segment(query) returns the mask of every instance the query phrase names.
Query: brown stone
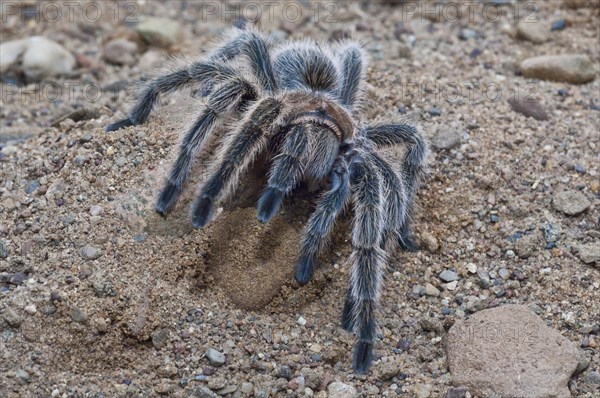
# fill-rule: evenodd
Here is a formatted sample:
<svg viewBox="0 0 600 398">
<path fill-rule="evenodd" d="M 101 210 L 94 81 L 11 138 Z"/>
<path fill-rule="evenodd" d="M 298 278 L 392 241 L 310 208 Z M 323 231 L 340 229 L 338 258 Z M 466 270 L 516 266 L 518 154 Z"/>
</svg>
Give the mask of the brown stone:
<svg viewBox="0 0 600 398">
<path fill-rule="evenodd" d="M 446 343 L 447 356 L 449 368 L 456 386 L 465 386 L 474 396 L 535 398 L 548 397 L 571 397 L 567 384 L 578 363 L 578 351 L 573 343 L 554 330 L 548 327 L 545 322 L 527 307 L 520 305 L 505 305 L 476 313 L 467 320 L 457 322 L 449 331 Z"/>
</svg>

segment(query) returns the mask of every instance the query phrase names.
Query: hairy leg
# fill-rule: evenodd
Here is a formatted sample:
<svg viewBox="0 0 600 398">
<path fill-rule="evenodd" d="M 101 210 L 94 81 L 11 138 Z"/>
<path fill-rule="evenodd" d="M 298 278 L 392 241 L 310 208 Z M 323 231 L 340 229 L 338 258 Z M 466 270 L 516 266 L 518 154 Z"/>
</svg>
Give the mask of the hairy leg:
<svg viewBox="0 0 600 398">
<path fill-rule="evenodd" d="M 308 146 L 308 140 L 307 136 L 310 125 L 294 125 L 287 134 L 281 147 L 281 152 L 275 158 L 271 169 L 267 187 L 259 199 L 257 207 L 257 215 L 260 222 L 264 223 L 268 221 L 278 213 L 284 198 L 299 182 L 302 177 L 302 165 Z"/>
<path fill-rule="evenodd" d="M 345 307 L 348 311 L 343 314 L 343 324 L 352 325 L 357 337 L 353 358 L 353 368 L 358 373 L 366 373 L 372 361 L 373 344 L 376 337 L 376 325 L 375 314 L 378 304 L 385 267 L 386 256 L 385 251 L 381 248 L 384 219 L 383 209 L 385 204 L 383 197 L 381 177 L 378 173 L 376 167 L 366 159 L 351 162 L 351 179 L 355 211 L 355 218 L 352 237 L 353 252 L 350 258 L 352 269 L 350 279 L 350 289 Z"/>
<path fill-rule="evenodd" d="M 385 213 L 385 227 L 383 233 L 382 248 L 388 251 L 393 250 L 396 244 L 403 243 L 402 249 L 416 248 L 416 246 L 408 237 L 407 208 L 407 193 L 403 181 L 385 160 L 375 153 L 370 153 L 369 156 L 382 177 L 384 196 L 386 204 Z"/>
<path fill-rule="evenodd" d="M 409 220 L 412 208 L 414 198 L 419 182 L 425 173 L 425 159 L 428 150 L 426 142 L 415 125 L 405 120 L 391 123 L 384 123 L 368 126 L 361 132 L 366 138 L 379 147 L 383 147 L 391 145 L 406 145 L 406 150 L 402 165 L 402 178 L 406 191 L 406 204 L 405 219 L 402 224 L 401 233 L 398 242 L 403 249 L 411 251 L 416 250 L 416 245 L 411 241 L 409 230 Z"/>
<path fill-rule="evenodd" d="M 326 242 L 336 219 L 345 206 L 350 196 L 350 186 L 348 168 L 346 162 L 343 157 L 339 157 L 334 164 L 331 173 L 331 184 L 330 189 L 321 196 L 314 212 L 310 217 L 303 233 L 299 258 L 296 265 L 295 278 L 299 284 L 305 284 L 310 280 L 314 272 L 314 267 L 319 254 Z"/>
<path fill-rule="evenodd" d="M 339 55 L 341 59 L 340 66 L 342 71 L 339 96 L 342 104 L 350 108 L 354 107 L 360 99 L 362 89 L 361 84 L 363 80 L 366 66 L 366 57 L 361 47 L 354 43 L 350 43 L 339 49 Z"/>
<path fill-rule="evenodd" d="M 128 117 L 111 124 L 105 128 L 107 132 L 130 126 L 142 124 L 146 122 L 160 95 L 169 93 L 200 83 L 207 89 L 206 93 L 210 94 L 215 86 L 222 81 L 233 77 L 236 73 L 234 69 L 225 63 L 244 52 L 251 62 L 251 69 L 267 92 L 271 93 L 275 88 L 275 81 L 269 56 L 267 44 L 259 34 L 249 31 L 236 31 L 236 35 L 220 47 L 211 53 L 206 61 L 195 62 L 187 66 L 157 77 L 144 86 L 140 93 L 138 101 L 129 113 Z"/>
<path fill-rule="evenodd" d="M 244 172 L 255 157 L 265 147 L 273 128 L 273 126 L 281 111 L 281 104 L 273 98 L 266 98 L 253 106 L 248 112 L 248 116 L 241 125 L 232 135 L 225 146 L 225 149 L 221 157 L 221 161 L 216 170 L 202 187 L 198 198 L 193 207 L 192 214 L 193 225 L 197 228 L 205 226 L 210 220 L 216 203 L 221 200 L 237 185 L 240 174 Z"/>
<path fill-rule="evenodd" d="M 159 197 L 156 207 L 157 211 L 164 215 L 172 208 L 182 190 L 194 160 L 195 154 L 199 151 L 206 139 L 212 132 L 216 122 L 221 114 L 226 114 L 232 109 L 257 97 L 256 88 L 249 82 L 239 77 L 234 77 L 221 85 L 209 97 L 206 105 L 201 113 L 185 135 L 180 145 L 180 150 L 177 159 L 173 165 L 167 181 Z"/>
</svg>

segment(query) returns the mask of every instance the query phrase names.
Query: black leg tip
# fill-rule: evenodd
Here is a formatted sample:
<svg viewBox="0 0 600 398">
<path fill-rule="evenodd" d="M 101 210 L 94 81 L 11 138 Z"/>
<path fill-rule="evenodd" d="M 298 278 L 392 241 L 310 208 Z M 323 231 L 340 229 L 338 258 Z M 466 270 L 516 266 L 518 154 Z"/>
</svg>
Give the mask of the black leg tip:
<svg viewBox="0 0 600 398">
<path fill-rule="evenodd" d="M 358 341 L 355 346 L 353 360 L 353 368 L 355 373 L 360 374 L 366 374 L 371 366 L 372 360 L 372 343 Z"/>
<path fill-rule="evenodd" d="M 419 250 L 420 249 L 419 247 L 410 236 L 406 235 L 404 236 L 399 237 L 398 242 L 400 247 L 403 251 L 410 252 L 415 252 Z"/>
<path fill-rule="evenodd" d="M 314 271 L 314 259 L 306 256 L 301 256 L 298 260 L 296 265 L 295 276 L 296 281 L 301 285 L 304 285 L 309 282 L 313 275 Z"/>
<path fill-rule="evenodd" d="M 170 210 L 177 200 L 181 191 L 179 187 L 171 183 L 167 183 L 167 184 L 162 190 L 156 205 L 156 211 L 162 215 L 166 215 Z"/>
<path fill-rule="evenodd" d="M 202 228 L 210 221 L 212 214 L 212 200 L 203 197 L 199 198 L 194 207 L 193 215 L 192 219 L 192 223 L 195 228 Z"/>
<path fill-rule="evenodd" d="M 257 209 L 257 218 L 261 223 L 265 223 L 272 219 L 279 211 L 281 207 L 284 197 L 284 193 L 274 188 L 267 188 L 261 196 L 258 202 Z"/>
<path fill-rule="evenodd" d="M 132 126 L 135 124 L 128 118 L 117 121 L 105 127 L 105 132 L 110 132 L 118 130 L 127 127 Z"/>
</svg>

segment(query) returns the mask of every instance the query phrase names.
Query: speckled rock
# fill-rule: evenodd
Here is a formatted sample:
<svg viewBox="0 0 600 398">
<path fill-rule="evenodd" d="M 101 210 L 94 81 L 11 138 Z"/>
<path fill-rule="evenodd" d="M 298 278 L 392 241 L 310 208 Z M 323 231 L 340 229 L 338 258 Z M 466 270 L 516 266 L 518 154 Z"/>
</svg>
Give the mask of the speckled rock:
<svg viewBox="0 0 600 398">
<path fill-rule="evenodd" d="M 581 213 L 590 207 L 591 203 L 584 194 L 579 191 L 575 190 L 570 190 L 561 192 L 555 195 L 553 199 L 553 207 L 557 210 L 566 214 L 573 216 Z"/>
<path fill-rule="evenodd" d="M 333 382 L 327 387 L 328 397 L 331 398 L 354 398 L 358 396 L 356 388 L 350 385 L 346 384 L 342 382 Z"/>
<path fill-rule="evenodd" d="M 579 246 L 578 251 L 579 258 L 586 264 L 592 264 L 597 266 L 595 267 L 600 267 L 600 242 L 594 242 Z"/>
<path fill-rule="evenodd" d="M 521 70 L 524 76 L 530 78 L 577 84 L 582 84 L 590 82 L 594 80 L 596 76 L 596 72 L 594 64 L 587 55 L 577 54 L 563 54 L 561 55 L 548 55 L 531 58 L 524 60 L 521 64 Z"/>
<path fill-rule="evenodd" d="M 578 351 L 574 344 L 556 331 L 548 327 L 545 322 L 527 307 L 520 305 L 505 305 L 478 312 L 465 321 L 460 320 L 449 330 L 446 347 L 449 368 L 455 385 L 467 387 L 471 393 L 477 396 L 516 396 L 525 398 L 542 397 L 571 397 L 567 384 L 578 363 Z"/>
</svg>

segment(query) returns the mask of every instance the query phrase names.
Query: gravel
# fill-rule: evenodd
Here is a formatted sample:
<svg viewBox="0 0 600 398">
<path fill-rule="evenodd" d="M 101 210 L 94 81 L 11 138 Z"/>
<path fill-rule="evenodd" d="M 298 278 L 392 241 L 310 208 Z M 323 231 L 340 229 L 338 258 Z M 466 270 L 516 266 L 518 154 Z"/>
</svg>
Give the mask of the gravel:
<svg viewBox="0 0 600 398">
<path fill-rule="evenodd" d="M 243 396 L 243 383 L 252 383 L 251 396 L 310 396 L 326 398 L 332 382 L 354 387 L 357 396 L 415 396 L 415 386 L 429 386 L 430 397 L 441 397 L 453 387 L 444 350 L 445 329 L 486 309 L 509 304 L 531 305 L 547 325 L 591 354 L 588 369 L 573 377 L 568 386 L 572 397 L 591 398 L 597 395 L 585 376 L 599 368 L 597 304 L 600 300 L 597 263 L 584 263 L 581 248 L 598 244 L 598 112 L 600 79 L 576 84 L 523 76 L 522 60 L 544 54 L 586 54 L 597 72 L 597 9 L 586 6 L 573 11 L 556 2 L 538 2 L 540 25 L 564 18 L 569 28 L 547 33 L 548 40 L 537 45 L 511 36 L 517 24 L 506 12 L 496 21 L 482 20 L 480 12 L 456 22 L 408 16 L 401 7 L 374 2 L 337 2 L 338 13 L 354 7 L 344 23 L 306 20 L 284 24 L 278 19 L 267 23 L 264 12 L 259 25 L 282 39 L 308 37 L 323 40 L 348 33 L 375 48 L 367 73 L 365 120 L 399 116 L 417 120 L 431 143 L 427 177 L 417 193 L 410 229 L 422 250 L 390 253 L 378 317 L 378 336 L 373 367 L 367 376 L 354 375 L 351 368 L 354 337 L 338 325 L 350 271 L 347 260 L 351 253 L 351 205 L 338 220 L 311 282 L 301 288 L 292 279 L 302 231 L 319 195 L 301 186 L 285 201 L 281 215 L 264 225 L 256 220 L 255 204 L 268 170 L 253 171 L 242 177 L 243 186 L 208 227 L 197 231 L 190 223 L 189 208 L 208 170 L 209 156 L 200 155 L 179 202 L 166 218 L 155 213 L 154 204 L 183 133 L 203 105 L 187 91 L 162 96 L 147 124 L 108 134 L 101 129 L 128 111 L 137 83 L 180 58 L 197 59 L 206 54 L 229 21 L 216 16 L 203 20 L 198 2 L 139 2 L 137 18 L 155 14 L 177 22 L 182 37 L 166 49 L 144 39 L 130 21 L 114 21 L 114 10 L 104 9 L 101 22 L 20 20 L 20 11 L 2 21 L 3 43 L 38 35 L 57 41 L 78 60 L 68 77 L 47 77 L 45 81 L 65 86 L 65 96 L 51 101 L 43 99 L 22 74 L 2 74 L 4 96 L 0 110 L 0 339 L 2 354 L 0 388 L 9 398 L 24 396 L 214 396 L 237 387 L 232 396 Z M 519 86 L 541 105 L 551 120 L 541 121 L 518 114 L 507 103 Z M 105 43 L 124 38 L 138 45 L 132 65 L 110 63 L 104 58 Z M 554 197 L 563 191 L 579 191 L 591 204 L 574 217 L 554 208 Z M 404 148 L 391 147 L 381 152 L 400 171 Z M 203 355 L 211 346 L 227 356 L 224 366 L 213 366 Z M 444 332 L 425 331 L 420 324 L 425 315 L 441 321 Z M 20 326 L 11 326 L 3 318 L 9 307 L 21 318 Z M 387 363 L 401 363 L 401 373 L 384 380 Z M 303 369 L 309 369 L 322 378 L 322 384 L 313 389 Z M 447 282 L 438 277 L 443 270 L 453 270 L 460 279 Z M 75 306 L 88 315 L 81 324 L 70 317 Z M 91 84 L 104 88 L 93 99 L 83 88 Z M 478 36 L 461 41 L 460 29 L 472 29 Z M 84 258 L 79 249 L 93 247 L 97 259 Z M 22 368 L 32 376 L 27 384 L 14 375 Z M 304 379 L 304 389 L 293 391 L 287 383 Z M 429 233 L 438 244 L 422 244 Z"/>
</svg>

